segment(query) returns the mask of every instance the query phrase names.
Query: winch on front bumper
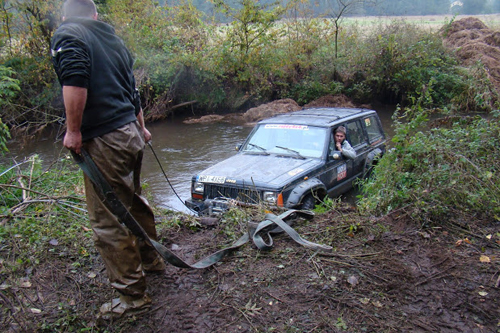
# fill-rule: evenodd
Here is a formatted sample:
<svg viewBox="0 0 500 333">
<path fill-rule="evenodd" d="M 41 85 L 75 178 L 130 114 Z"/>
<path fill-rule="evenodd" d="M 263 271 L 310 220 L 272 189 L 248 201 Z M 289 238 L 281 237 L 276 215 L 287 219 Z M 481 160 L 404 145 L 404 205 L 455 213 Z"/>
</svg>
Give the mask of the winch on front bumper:
<svg viewBox="0 0 500 333">
<path fill-rule="evenodd" d="M 228 210 L 231 207 L 242 204 L 233 199 L 223 198 L 217 198 L 213 199 L 207 199 L 203 201 L 193 200 L 186 200 L 185 205 L 190 209 L 197 212 L 199 216 L 200 215 L 217 215 L 222 214 Z"/>
</svg>

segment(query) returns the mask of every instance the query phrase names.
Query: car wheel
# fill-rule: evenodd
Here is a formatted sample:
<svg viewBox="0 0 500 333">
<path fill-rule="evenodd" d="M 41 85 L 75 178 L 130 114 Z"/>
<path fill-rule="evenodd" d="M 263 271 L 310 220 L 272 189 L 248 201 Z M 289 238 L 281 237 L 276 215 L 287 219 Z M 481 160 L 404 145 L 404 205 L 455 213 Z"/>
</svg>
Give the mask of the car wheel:
<svg viewBox="0 0 500 333">
<path fill-rule="evenodd" d="M 312 210 L 315 208 L 316 204 L 316 199 L 312 196 L 314 195 L 308 194 L 310 195 L 305 196 L 300 207 L 303 210 Z"/>
</svg>

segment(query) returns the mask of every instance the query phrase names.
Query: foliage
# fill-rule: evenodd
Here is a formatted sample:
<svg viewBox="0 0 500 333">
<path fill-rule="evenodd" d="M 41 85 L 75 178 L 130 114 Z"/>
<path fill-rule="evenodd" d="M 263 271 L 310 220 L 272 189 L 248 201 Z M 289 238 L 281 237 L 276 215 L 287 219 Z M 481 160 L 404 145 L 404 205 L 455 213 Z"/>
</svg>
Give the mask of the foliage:
<svg viewBox="0 0 500 333">
<path fill-rule="evenodd" d="M 217 65 L 226 76 L 229 81 L 245 94 L 255 95 L 258 100 L 261 96 L 269 95 L 268 77 L 273 68 L 274 63 L 277 59 L 274 55 L 274 47 L 279 35 L 279 30 L 275 29 L 275 23 L 280 19 L 284 12 L 284 8 L 277 3 L 262 4 L 249 0 L 238 0 L 238 6 L 231 7 L 225 0 L 214 1 L 216 10 L 232 21 L 220 32 L 220 44 L 213 54 L 219 61 Z"/>
<path fill-rule="evenodd" d="M 12 78 L 14 71 L 7 67 L 0 65 L 0 107 L 4 108 L 7 103 L 14 98 L 15 98 L 20 89 L 19 84 L 19 80 Z M 3 123 L 0 117 L 0 154 L 7 149 L 6 145 L 7 141 L 10 137 L 10 133 L 7 126 Z"/>
<path fill-rule="evenodd" d="M 18 81 L 21 89 L 15 101 L 11 100 L 3 105 L 0 112 L 0 116 L 9 126 L 39 127 L 55 121 L 59 120 L 60 111 L 53 107 L 58 85 L 55 81 L 55 76 L 50 59 L 50 38 L 59 21 L 55 14 L 59 12 L 60 0 L 39 1 L 29 0 L 27 1 L 2 1 L 0 8 L 0 36 L 2 51 L 0 58 L 4 66 L 11 67 L 15 72 L 15 77 Z"/>
<path fill-rule="evenodd" d="M 358 205 L 363 211 L 378 214 L 385 214 L 393 210 L 400 209 L 411 211 L 420 221 L 439 223 L 452 215 L 493 217 L 499 215 L 500 183 L 496 175 L 500 168 L 499 152 L 500 134 L 500 115 L 496 110 L 490 119 L 479 117 L 447 117 L 434 122 L 441 126 L 434 128 L 428 118 L 430 110 L 424 110 L 419 100 L 415 107 L 406 108 L 402 115 L 398 109 L 394 117 L 395 125 L 395 134 L 392 140 L 394 146 L 380 160 L 374 171 L 374 177 L 366 181 L 363 187 L 364 196 Z"/>
<path fill-rule="evenodd" d="M 460 67 L 453 54 L 443 47 L 441 36 L 400 21 L 368 29 L 360 23 L 350 24 L 342 19 L 350 14 L 369 13 L 370 0 L 341 1 L 319 1 L 317 6 L 334 18 L 315 18 L 315 8 L 306 0 L 254 2 L 246 0 L 234 1 L 214 0 L 207 8 L 198 1 L 184 0 L 173 4 L 143 0 L 131 2 L 107 0 L 97 2 L 101 18 L 114 26 L 136 58 L 135 71 L 147 120 L 163 119 L 182 106 L 190 106 L 189 111 L 216 112 L 234 111 L 279 98 L 292 98 L 300 104 L 306 104 L 324 95 L 343 93 L 360 103 L 371 103 L 377 100 L 386 103 L 399 103 L 410 106 L 423 94 L 430 91 L 423 107 L 438 107 L 449 112 L 488 111 L 496 107 L 498 96 L 480 64 L 467 68 Z M 59 19 L 52 14 L 58 11 L 61 0 L 42 2 L 30 1 L 3 1 L 0 7 L 2 62 L 14 70 L 21 89 L 17 98 L 3 107 L 0 116 L 11 128 L 31 126 L 38 128 L 61 120 L 62 106 L 59 88 L 48 53 L 48 40 Z M 224 25 L 215 19 L 224 15 Z M 216 12 L 209 15 L 208 7 Z"/>
<path fill-rule="evenodd" d="M 20 251 L 10 254 L 2 250 L 3 263 L 0 269 L 1 273 L 12 272 L 34 267 L 38 264 L 40 259 L 53 252 L 79 257 L 87 255 L 91 251 L 90 230 L 85 228 L 87 224 L 83 194 L 83 178 L 80 172 L 75 172 L 75 167 L 69 157 L 63 156 L 52 165 L 47 168 L 42 167 L 42 161 L 35 155 L 24 161 L 10 166 L 0 166 L 0 216 L 3 221 L 0 225 L 0 248 L 7 249 L 15 245 Z"/>
<path fill-rule="evenodd" d="M 377 2 L 376 0 L 334 0 L 336 1 L 331 0 L 331 7 L 329 11 L 330 15 L 333 19 L 335 29 L 334 33 L 335 37 L 334 43 L 335 47 L 335 58 L 338 58 L 338 42 L 339 34 L 342 24 L 344 17 L 354 12 L 359 8 L 365 6 L 375 6 Z"/>
<path fill-rule="evenodd" d="M 285 97 L 293 98 L 297 103 L 302 105 L 326 95 L 335 95 L 341 93 L 342 89 L 342 85 L 340 83 L 333 81 L 329 83 L 324 83 L 320 80 L 316 80 L 312 79 L 306 77 L 303 81 L 300 82 L 296 85 L 290 88 L 290 92 L 285 95 Z"/>
<path fill-rule="evenodd" d="M 466 97 L 472 94 L 478 95 L 486 91 L 489 93 L 493 90 L 486 83 L 478 84 L 478 79 L 461 68 L 453 54 L 443 46 L 441 38 L 438 34 L 426 32 L 410 24 L 396 21 L 387 26 L 381 26 L 377 32 L 368 37 L 364 45 L 365 49 L 358 51 L 376 56 L 369 58 L 363 58 L 358 61 L 365 61 L 364 67 L 353 67 L 359 70 L 353 79 L 353 85 L 362 83 L 365 93 L 371 92 L 375 95 L 381 96 L 383 100 L 397 102 L 410 105 L 423 94 L 427 94 L 427 98 L 422 100 L 424 107 L 452 108 L 452 101 L 456 103 L 455 107 L 465 110 L 473 109 L 480 110 L 490 110 L 495 100 L 494 94 L 489 100 L 482 100 Z"/>
<path fill-rule="evenodd" d="M 280 30 L 280 37 L 275 47 L 274 73 L 269 80 L 278 98 L 292 98 L 300 104 L 305 104 L 325 94 L 335 94 L 341 91 L 343 85 L 334 79 L 335 75 L 335 66 L 333 66 L 333 49 L 334 31 L 331 20 L 325 19 L 313 19 L 305 4 L 301 0 L 289 5 L 284 19 L 275 28 Z"/>
</svg>

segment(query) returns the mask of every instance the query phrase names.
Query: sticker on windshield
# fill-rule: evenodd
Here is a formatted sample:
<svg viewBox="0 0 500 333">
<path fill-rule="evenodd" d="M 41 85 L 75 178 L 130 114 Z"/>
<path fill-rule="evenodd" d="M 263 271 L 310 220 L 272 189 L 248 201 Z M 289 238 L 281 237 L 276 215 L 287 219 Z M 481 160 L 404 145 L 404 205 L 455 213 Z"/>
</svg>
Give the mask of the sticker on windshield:
<svg viewBox="0 0 500 333">
<path fill-rule="evenodd" d="M 343 164 L 337 167 L 337 181 L 339 181 L 343 179 L 347 176 L 347 169 L 346 164 Z"/>
<path fill-rule="evenodd" d="M 297 169 L 292 170 L 287 173 L 291 176 L 294 176 L 303 171 L 305 170 L 301 168 L 297 168 Z"/>
<path fill-rule="evenodd" d="M 209 183 L 213 183 L 222 184 L 225 182 L 226 178 L 227 177 L 219 176 L 201 175 L 200 175 L 198 179 L 199 182 Z"/>
<path fill-rule="evenodd" d="M 282 129 L 301 130 L 309 130 L 309 127 L 306 125 L 299 125 L 281 124 L 267 124 L 263 127 L 266 129 Z"/>
</svg>

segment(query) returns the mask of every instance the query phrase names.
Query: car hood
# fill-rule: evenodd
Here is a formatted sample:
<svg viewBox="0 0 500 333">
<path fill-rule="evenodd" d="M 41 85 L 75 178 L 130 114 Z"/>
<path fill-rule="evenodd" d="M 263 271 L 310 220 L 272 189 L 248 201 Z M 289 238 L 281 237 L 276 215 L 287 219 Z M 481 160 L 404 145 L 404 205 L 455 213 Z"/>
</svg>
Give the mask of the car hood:
<svg viewBox="0 0 500 333">
<path fill-rule="evenodd" d="M 211 176 L 218 176 L 226 178 L 226 183 L 251 183 L 257 186 L 270 187 L 277 187 L 285 185 L 297 177 L 302 175 L 311 169 L 316 167 L 322 163 L 322 160 L 308 158 L 303 159 L 287 156 L 271 154 L 272 155 L 240 153 L 218 163 L 213 166 L 206 169 L 198 175 Z"/>
</svg>

